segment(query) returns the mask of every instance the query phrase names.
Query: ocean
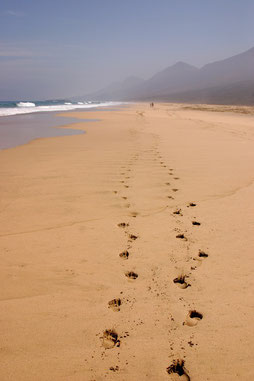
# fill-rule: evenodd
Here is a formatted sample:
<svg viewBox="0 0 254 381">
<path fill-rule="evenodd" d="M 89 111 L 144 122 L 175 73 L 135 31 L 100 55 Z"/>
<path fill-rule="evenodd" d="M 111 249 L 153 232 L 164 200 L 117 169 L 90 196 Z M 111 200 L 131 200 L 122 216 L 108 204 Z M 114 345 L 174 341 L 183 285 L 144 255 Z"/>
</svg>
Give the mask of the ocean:
<svg viewBox="0 0 254 381">
<path fill-rule="evenodd" d="M 81 120 L 73 118 L 56 115 L 60 112 L 63 113 L 67 111 L 87 111 L 87 118 L 84 118 L 84 122 L 89 121 L 89 110 L 95 108 L 99 109 L 105 107 L 112 107 L 122 104 L 119 102 L 71 102 L 64 100 L 56 100 L 52 101 L 46 101 L 26 102 L 22 101 L 14 102 L 0 102 L 0 150 L 11 148 L 20 145 L 25 144 L 35 139 L 40 138 L 61 136 L 70 135 L 83 134 L 85 131 L 64 128 L 64 129 L 54 127 L 64 126 L 70 124 L 80 123 Z"/>
<path fill-rule="evenodd" d="M 112 107 L 122 104 L 119 102 L 93 102 L 89 101 L 79 102 L 74 102 L 67 100 L 48 100 L 46 101 L 0 101 L 0 117 L 16 115 L 23 114 L 28 114 L 38 112 L 68 111 L 80 109 L 89 109 L 97 107 Z"/>
</svg>

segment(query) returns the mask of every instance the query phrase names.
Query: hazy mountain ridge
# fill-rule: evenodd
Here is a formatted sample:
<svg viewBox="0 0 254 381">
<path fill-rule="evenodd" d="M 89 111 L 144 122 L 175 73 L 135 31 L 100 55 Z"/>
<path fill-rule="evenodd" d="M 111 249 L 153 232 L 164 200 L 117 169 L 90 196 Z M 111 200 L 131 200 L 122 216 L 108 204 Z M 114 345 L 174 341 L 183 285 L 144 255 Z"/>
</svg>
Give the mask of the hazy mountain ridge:
<svg viewBox="0 0 254 381">
<path fill-rule="evenodd" d="M 252 81 L 243 81 L 232 84 L 218 86 L 201 89 L 191 90 L 180 92 L 172 93 L 174 94 L 163 95 L 156 97 L 157 101 L 167 102 L 192 103 L 200 103 L 228 105 L 247 105 L 249 106 L 254 105 L 254 80 Z M 147 97 L 142 100 L 151 101 L 155 99 L 154 97 Z"/>
<path fill-rule="evenodd" d="M 179 62 L 157 73 L 148 80 L 144 80 L 134 77 L 127 78 L 125 81 L 111 85 L 95 93 L 85 96 L 93 100 L 122 100 L 128 101 L 159 100 L 181 102 L 208 103 L 229 104 L 246 104 L 250 105 L 254 104 L 254 47 L 247 51 L 228 58 L 205 65 L 199 69 L 193 66 L 183 62 Z"/>
</svg>

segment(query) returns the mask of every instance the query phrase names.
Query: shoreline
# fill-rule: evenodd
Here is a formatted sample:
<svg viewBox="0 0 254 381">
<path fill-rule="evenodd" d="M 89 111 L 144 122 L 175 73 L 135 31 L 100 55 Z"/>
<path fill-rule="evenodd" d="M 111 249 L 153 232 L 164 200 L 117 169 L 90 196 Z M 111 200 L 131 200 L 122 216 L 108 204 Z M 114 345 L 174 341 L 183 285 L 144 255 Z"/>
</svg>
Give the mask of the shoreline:
<svg viewBox="0 0 254 381">
<path fill-rule="evenodd" d="M 0 150 L 4 150 L 14 148 L 32 142 L 33 140 L 63 136 L 82 134 L 79 129 L 72 128 L 68 129 L 68 125 L 75 125 L 76 121 L 74 117 L 71 118 L 66 116 L 65 113 L 61 113 L 61 117 L 58 112 L 52 112 L 50 113 L 39 113 L 19 115 L 9 116 L 0 119 Z M 82 121 L 90 121 L 88 117 Z"/>
<path fill-rule="evenodd" d="M 0 375 L 2 380 L 97 380 L 177 380 L 173 365 L 178 361 L 186 380 L 244 381 L 251 377 L 254 345 L 254 337 L 249 334 L 252 321 L 253 301 L 252 268 L 254 243 L 251 239 L 254 225 L 253 215 L 254 178 L 254 149 L 253 116 L 208 110 L 184 109 L 175 104 L 155 104 L 154 110 L 142 103 L 111 110 L 89 110 L 89 118 L 98 122 L 83 122 L 87 112 L 64 112 L 77 121 L 61 128 L 85 128 L 86 134 L 37 139 L 27 144 L 0 151 L 0 163 L 2 182 L 0 189 L 1 303 L 2 365 Z"/>
<path fill-rule="evenodd" d="M 34 140 L 80 134 L 85 133 L 85 129 L 73 128 L 72 126 L 79 123 L 74 113 L 82 113 L 106 111 L 109 112 L 113 110 L 111 105 L 107 107 L 103 106 L 103 108 L 95 108 L 79 111 L 78 110 L 64 111 L 39 112 L 33 113 L 12 115 L 0 117 L 0 140 L 5 141 L 5 143 L 0 144 L 0 151 L 2 150 L 14 148 L 22 145 L 30 143 Z M 15 143 L 11 143 L 14 138 L 9 131 L 10 127 L 15 129 L 13 134 L 21 134 L 18 138 L 19 142 Z M 95 122 L 101 119 L 95 119 L 91 120 L 84 115 L 83 122 Z M 27 129 L 33 127 L 30 138 L 25 137 Z M 23 128 L 23 132 L 21 131 L 20 121 L 24 124 Z M 113 107 L 123 107 L 123 105 L 116 105 Z M 59 133 L 59 129 L 63 129 L 65 130 Z M 71 116 L 67 116 L 70 112 L 73 114 Z M 30 126 L 32 122 L 34 126 Z M 4 126 L 8 124 L 8 128 Z M 78 132 L 82 130 L 84 132 Z M 17 139 L 16 135 L 15 139 Z"/>
<path fill-rule="evenodd" d="M 78 131 L 82 130 L 85 134 L 85 129 L 74 128 L 70 126 L 80 123 L 75 121 L 81 119 L 74 115 L 77 114 L 91 112 L 110 112 L 115 110 L 133 106 L 133 104 L 125 105 L 116 105 L 114 110 L 111 106 L 101 108 L 84 110 L 80 111 L 81 110 L 52 111 L 47 113 L 43 112 L 39 112 L 27 114 L 21 114 L 6 116 L 0 119 L 0 129 L 5 123 L 14 125 L 18 128 L 18 123 L 14 123 L 18 118 L 22 119 L 31 118 L 37 119 L 34 123 L 38 124 L 38 120 L 41 117 L 52 119 L 52 122 L 47 120 L 41 128 L 45 128 L 45 124 L 48 131 L 48 135 L 28 138 L 24 141 L 24 136 L 20 138 L 21 143 L 13 143 L 14 145 L 7 145 L 7 147 L 0 148 L 0 151 L 17 147 L 21 145 L 28 144 L 35 140 L 47 138 L 52 138 L 60 136 L 68 136 L 74 134 L 82 134 L 78 132 L 71 133 L 67 130 Z M 204 111 L 222 113 L 243 114 L 251 116 L 254 115 L 254 107 L 250 106 L 221 105 L 209 104 L 200 104 L 178 103 L 170 103 L 168 104 L 176 110 L 181 110 Z M 53 135 L 52 129 L 64 129 L 61 135 Z M 91 120 L 88 118 L 82 118 L 84 122 L 98 121 L 101 119 L 95 119 Z M 66 119 L 67 124 L 63 121 L 64 125 L 55 117 Z M 146 108 L 147 102 L 137 102 L 135 104 L 144 105 Z M 167 103 L 158 103 L 162 105 L 167 105 Z M 71 122 L 69 118 L 74 118 Z M 44 130 L 40 130 L 39 134 Z M 7 129 L 5 133 L 8 133 Z"/>
</svg>

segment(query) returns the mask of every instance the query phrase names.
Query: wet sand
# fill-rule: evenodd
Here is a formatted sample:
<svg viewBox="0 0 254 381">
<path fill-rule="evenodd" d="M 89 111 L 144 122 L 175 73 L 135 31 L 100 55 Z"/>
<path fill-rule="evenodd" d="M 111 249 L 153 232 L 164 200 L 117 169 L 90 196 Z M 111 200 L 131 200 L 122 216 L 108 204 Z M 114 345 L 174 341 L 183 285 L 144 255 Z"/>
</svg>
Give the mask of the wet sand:
<svg viewBox="0 0 254 381">
<path fill-rule="evenodd" d="M 0 152 L 1 185 L 0 190 L 0 239 L 1 361 L 0 380 L 52 380 L 99 381 L 103 380 L 136 381 L 141 380 L 244 381 L 253 379 L 254 339 L 253 335 L 254 189 L 254 115 L 239 113 L 235 110 L 212 111 L 171 104 L 159 104 L 153 109 L 141 104 L 108 112 L 89 112 L 89 118 L 102 119 L 92 123 L 76 122 L 75 129 L 86 130 L 86 135 L 70 136 L 36 140 L 28 144 Z M 82 120 L 87 113 L 68 114 Z"/>
<path fill-rule="evenodd" d="M 61 117 L 57 116 L 58 113 L 54 112 L 40 113 L 33 113 L 21 115 L 9 116 L 0 117 L 0 150 L 14 147 L 25 144 L 35 139 L 46 137 L 51 137 L 81 134 L 84 132 L 79 130 L 57 128 L 57 127 L 75 123 L 77 122 L 75 118 L 65 117 L 63 112 Z"/>
</svg>

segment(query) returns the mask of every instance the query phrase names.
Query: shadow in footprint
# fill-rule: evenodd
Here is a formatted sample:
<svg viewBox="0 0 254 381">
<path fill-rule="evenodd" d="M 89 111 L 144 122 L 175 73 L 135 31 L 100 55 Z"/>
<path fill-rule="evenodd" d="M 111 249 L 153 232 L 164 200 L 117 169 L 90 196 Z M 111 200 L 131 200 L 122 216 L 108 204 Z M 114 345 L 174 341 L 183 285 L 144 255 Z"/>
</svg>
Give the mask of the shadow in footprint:
<svg viewBox="0 0 254 381">
<path fill-rule="evenodd" d="M 180 376 L 182 381 L 190 381 L 190 378 L 187 371 L 184 366 L 184 360 L 181 360 L 177 359 L 179 360 L 174 360 L 172 364 L 166 369 L 168 374 L 176 374 Z"/>
<path fill-rule="evenodd" d="M 192 225 L 196 226 L 200 226 L 201 224 L 201 223 L 196 221 L 192 221 Z"/>
<path fill-rule="evenodd" d="M 199 321 L 203 319 L 203 314 L 200 313 L 195 310 L 189 311 L 189 315 L 188 313 L 185 323 L 185 324 L 189 326 L 193 326 L 197 325 Z"/>
<path fill-rule="evenodd" d="M 198 257 L 199 256 L 201 258 L 207 258 L 208 256 L 208 254 L 203 251 L 199 251 Z"/>
<path fill-rule="evenodd" d="M 129 256 L 129 252 L 128 251 L 124 251 L 120 253 L 119 256 L 119 257 L 124 259 L 127 260 Z"/>
<path fill-rule="evenodd" d="M 103 345 L 105 349 L 110 349 L 116 346 L 119 347 L 120 345 L 120 341 L 118 338 L 118 334 L 113 330 L 105 330 L 103 334 Z"/>
<path fill-rule="evenodd" d="M 176 237 L 176 238 L 180 239 L 187 240 L 187 239 L 183 233 L 179 233 L 181 234 L 177 234 Z"/>
<path fill-rule="evenodd" d="M 108 302 L 109 308 L 110 308 L 114 311 L 120 311 L 120 307 L 122 303 L 121 304 L 121 299 L 119 298 L 115 299 L 114 299 Z"/>
<path fill-rule="evenodd" d="M 129 237 L 131 240 L 135 240 L 139 237 L 133 234 L 130 234 Z"/>
<path fill-rule="evenodd" d="M 138 274 L 132 271 L 128 272 L 126 272 L 125 275 L 127 278 L 134 280 L 138 278 Z"/>
<path fill-rule="evenodd" d="M 119 366 L 114 366 L 116 367 L 112 366 L 108 369 L 111 371 L 115 372 L 119 371 Z"/>
<path fill-rule="evenodd" d="M 129 226 L 129 224 L 127 223 L 121 222 L 123 223 L 119 223 L 118 226 L 119 227 L 124 228 Z"/>
<path fill-rule="evenodd" d="M 195 203 L 191 202 L 186 206 L 189 207 L 195 207 L 197 205 Z"/>
<path fill-rule="evenodd" d="M 181 289 L 185 289 L 190 286 L 192 286 L 185 281 L 186 275 L 181 275 L 179 276 L 173 280 L 174 283 L 178 285 L 178 287 L 183 288 Z"/>
<path fill-rule="evenodd" d="M 173 214 L 180 215 L 182 216 L 181 209 L 176 209 L 173 213 Z"/>
<path fill-rule="evenodd" d="M 199 250 L 198 256 L 193 258 L 194 261 L 196 262 L 197 266 L 201 266 L 202 263 L 204 259 L 206 259 L 208 256 L 208 254 L 203 251 Z M 197 268 L 195 267 L 191 267 L 192 270 L 194 270 Z"/>
</svg>

